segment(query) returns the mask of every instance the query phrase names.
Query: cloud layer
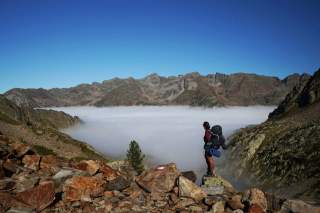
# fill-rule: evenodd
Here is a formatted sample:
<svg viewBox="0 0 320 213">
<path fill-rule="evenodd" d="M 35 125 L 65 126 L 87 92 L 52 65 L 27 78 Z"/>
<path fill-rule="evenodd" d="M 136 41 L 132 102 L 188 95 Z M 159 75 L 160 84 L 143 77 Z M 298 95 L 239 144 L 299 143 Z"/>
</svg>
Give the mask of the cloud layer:
<svg viewBox="0 0 320 213">
<path fill-rule="evenodd" d="M 274 107 L 257 106 L 253 107 L 238 107 L 216 108 L 205 109 L 198 107 L 168 106 L 161 107 L 153 106 L 149 107 L 136 106 L 132 107 L 107 107 L 103 108 L 89 107 L 76 107 L 54 108 L 70 114 L 79 116 L 85 123 L 63 130 L 76 139 L 85 141 L 92 145 L 98 150 L 108 156 L 117 157 L 125 155 L 131 140 L 138 141 L 143 152 L 148 156 L 151 163 L 161 163 L 176 162 L 179 168 L 183 170 L 193 170 L 197 172 L 202 172 L 206 166 L 203 157 L 203 130 L 202 125 L 203 121 L 209 121 L 211 125 L 216 124 L 222 125 L 225 136 L 227 137 L 234 131 L 239 128 L 252 124 L 256 124 L 262 122 L 266 119 L 268 114 Z"/>
</svg>

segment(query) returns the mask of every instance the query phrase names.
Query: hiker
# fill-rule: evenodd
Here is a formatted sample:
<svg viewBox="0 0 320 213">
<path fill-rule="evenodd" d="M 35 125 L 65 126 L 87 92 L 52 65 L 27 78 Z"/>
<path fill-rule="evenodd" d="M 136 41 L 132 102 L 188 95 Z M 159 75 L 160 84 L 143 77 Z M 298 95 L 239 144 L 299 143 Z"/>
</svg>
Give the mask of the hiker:
<svg viewBox="0 0 320 213">
<path fill-rule="evenodd" d="M 212 153 L 210 153 L 210 145 L 212 134 L 210 129 L 210 125 L 209 122 L 205 121 L 203 124 L 203 128 L 205 129 L 204 139 L 203 137 L 205 143 L 204 147 L 205 151 L 205 158 L 207 165 L 207 175 L 211 175 L 214 176 L 215 174 L 214 165 L 214 161 L 212 155 Z"/>
<path fill-rule="evenodd" d="M 207 175 L 215 176 L 215 169 L 213 156 L 218 157 L 220 157 L 221 153 L 219 150 L 220 146 L 224 149 L 227 149 L 227 146 L 225 144 L 225 139 L 222 133 L 222 127 L 219 125 L 214 125 L 210 130 L 210 125 L 206 120 L 203 124 L 203 126 L 205 130 L 204 140 L 205 144 L 204 146 L 205 154 L 205 158 L 207 165 Z"/>
</svg>

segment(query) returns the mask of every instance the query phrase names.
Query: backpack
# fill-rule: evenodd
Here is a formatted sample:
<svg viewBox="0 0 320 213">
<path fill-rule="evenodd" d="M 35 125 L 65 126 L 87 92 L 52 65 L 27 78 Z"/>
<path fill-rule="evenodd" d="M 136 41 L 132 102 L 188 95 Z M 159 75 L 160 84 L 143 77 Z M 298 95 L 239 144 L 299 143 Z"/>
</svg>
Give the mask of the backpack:
<svg viewBox="0 0 320 213">
<path fill-rule="evenodd" d="M 225 140 L 224 135 L 223 137 L 222 127 L 219 125 L 214 125 L 213 127 L 212 125 L 211 132 L 212 134 L 211 141 L 213 145 L 213 148 L 218 149 L 220 148 L 220 146 L 224 149 L 226 149 Z"/>
</svg>

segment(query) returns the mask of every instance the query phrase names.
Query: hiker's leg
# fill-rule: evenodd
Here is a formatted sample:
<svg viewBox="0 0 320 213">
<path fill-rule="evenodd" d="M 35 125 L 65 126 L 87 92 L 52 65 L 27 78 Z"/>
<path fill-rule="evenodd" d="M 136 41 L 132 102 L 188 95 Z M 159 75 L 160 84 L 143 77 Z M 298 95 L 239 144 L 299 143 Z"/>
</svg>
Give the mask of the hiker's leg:
<svg viewBox="0 0 320 213">
<path fill-rule="evenodd" d="M 213 157 L 209 157 L 208 159 L 210 167 L 211 174 L 214 175 L 215 175 L 215 168 L 214 161 Z"/>
<path fill-rule="evenodd" d="M 204 156 L 206 161 L 207 167 L 207 174 L 209 174 L 210 170 L 211 172 L 209 159 L 210 157 L 209 156 L 205 154 L 205 156 Z"/>
</svg>

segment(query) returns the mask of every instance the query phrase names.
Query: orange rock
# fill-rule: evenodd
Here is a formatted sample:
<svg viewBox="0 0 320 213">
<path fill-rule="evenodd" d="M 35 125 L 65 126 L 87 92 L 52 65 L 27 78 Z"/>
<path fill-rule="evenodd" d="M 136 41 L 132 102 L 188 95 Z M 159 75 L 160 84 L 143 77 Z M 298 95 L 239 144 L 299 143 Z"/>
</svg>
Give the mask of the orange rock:
<svg viewBox="0 0 320 213">
<path fill-rule="evenodd" d="M 109 166 L 104 163 L 101 163 L 100 166 L 99 170 L 103 175 L 104 178 L 108 181 L 110 181 L 116 179 L 120 174 L 119 172 L 113 169 Z"/>
<path fill-rule="evenodd" d="M 263 208 L 258 205 L 256 204 L 254 204 L 250 206 L 248 213 L 263 213 L 266 212 L 262 209 Z"/>
<path fill-rule="evenodd" d="M 36 155 L 26 155 L 24 156 L 22 161 L 25 166 L 26 167 L 27 167 L 34 170 L 38 170 L 39 168 L 40 156 Z"/>
<path fill-rule="evenodd" d="M 64 200 L 69 201 L 73 201 L 82 200 L 86 201 L 91 200 L 91 197 L 95 197 L 103 194 L 105 181 L 102 179 L 96 177 L 76 176 L 71 178 L 66 181 L 63 187 L 64 196 Z"/>
<path fill-rule="evenodd" d="M 11 207 L 16 208 L 32 208 L 32 207 L 18 200 L 14 195 L 7 193 L 0 192 L 0 213 L 2 209 L 7 209 Z"/>
<path fill-rule="evenodd" d="M 41 158 L 40 167 L 42 169 L 50 169 L 52 170 L 60 166 L 60 162 L 59 160 L 56 156 L 52 155 L 46 155 Z"/>
<path fill-rule="evenodd" d="M 91 175 L 94 175 L 99 169 L 99 165 L 96 161 L 90 160 L 86 160 L 82 161 L 74 166 L 74 168 L 81 170 L 86 171 Z"/>
<path fill-rule="evenodd" d="M 23 143 L 17 142 L 14 143 L 10 145 L 11 147 L 14 151 L 18 157 L 22 157 L 24 155 L 30 150 L 31 150 L 31 147 Z"/>
<path fill-rule="evenodd" d="M 54 183 L 51 181 L 46 181 L 41 183 L 37 186 L 31 189 L 18 193 L 17 194 L 17 198 L 27 204 L 37 209 L 37 211 L 41 211 L 42 210 L 48 206 L 54 201 L 55 197 L 55 192 Z"/>
</svg>

